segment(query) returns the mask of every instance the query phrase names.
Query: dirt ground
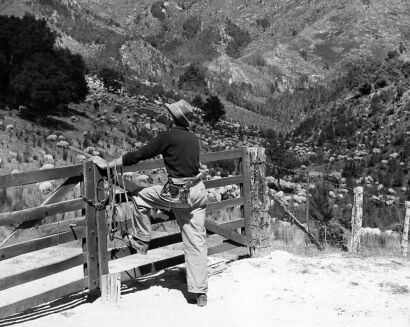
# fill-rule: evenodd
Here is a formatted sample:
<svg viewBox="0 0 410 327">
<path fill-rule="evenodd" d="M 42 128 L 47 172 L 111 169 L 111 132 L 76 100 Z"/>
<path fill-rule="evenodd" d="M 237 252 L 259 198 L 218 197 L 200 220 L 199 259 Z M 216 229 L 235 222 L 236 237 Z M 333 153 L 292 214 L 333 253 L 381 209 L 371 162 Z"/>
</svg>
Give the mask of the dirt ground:
<svg viewBox="0 0 410 327">
<path fill-rule="evenodd" d="M 410 326 L 410 260 L 389 257 L 366 257 L 352 256 L 345 253 L 323 253 L 312 256 L 295 255 L 284 251 L 277 250 L 262 258 L 249 258 L 236 261 L 228 260 L 227 256 L 209 257 L 209 283 L 208 306 L 201 308 L 187 302 L 187 294 L 181 267 L 175 267 L 143 278 L 123 286 L 120 301 L 116 304 L 104 304 L 98 299 L 92 303 L 86 302 L 84 295 L 79 294 L 63 301 L 42 306 L 37 310 L 0 321 L 0 326 L 77 326 L 165 326 L 169 327 L 192 326 L 359 326 Z M 81 278 L 80 266 L 50 278 L 12 288 L 1 293 L 0 305 L 62 283 Z M 144 260 L 158 259 L 169 253 L 163 249 L 155 250 L 147 257 L 133 256 L 113 261 L 110 267 L 111 272 L 127 269 Z M 12 273 L 18 265 L 20 270 L 30 265 L 30 259 L 40 264 L 52 253 L 43 253 L 1 263 L 1 276 Z M 55 250 L 54 259 L 65 256 Z M 65 248 L 67 252 L 73 253 L 74 249 Z"/>
</svg>

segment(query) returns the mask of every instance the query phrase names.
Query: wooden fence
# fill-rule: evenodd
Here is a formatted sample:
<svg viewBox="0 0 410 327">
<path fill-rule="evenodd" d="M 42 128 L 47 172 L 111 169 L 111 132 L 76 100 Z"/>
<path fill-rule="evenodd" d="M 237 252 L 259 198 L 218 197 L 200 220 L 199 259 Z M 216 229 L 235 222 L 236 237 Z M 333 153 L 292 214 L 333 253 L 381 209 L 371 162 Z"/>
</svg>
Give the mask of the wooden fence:
<svg viewBox="0 0 410 327">
<path fill-rule="evenodd" d="M 44 202 L 38 207 L 0 214 L 0 226 L 24 223 L 29 225 L 38 222 L 49 216 L 75 211 L 84 213 L 79 217 L 48 224 L 42 224 L 38 227 L 36 238 L 13 244 L 0 247 L 0 261 L 42 249 L 77 240 L 82 240 L 83 252 L 67 258 L 62 261 L 33 269 L 0 279 L 0 297 L 1 291 L 67 270 L 77 266 L 83 266 L 84 277 L 40 294 L 0 307 L 0 319 L 18 313 L 36 306 L 79 291 L 88 290 L 89 294 L 100 295 L 102 277 L 109 275 L 108 262 L 131 254 L 127 247 L 108 249 L 107 237 L 108 229 L 104 206 L 98 206 L 94 204 L 104 197 L 104 191 L 100 184 L 102 176 L 100 171 L 91 161 L 79 165 L 0 176 L 0 185 L 2 189 L 59 179 L 66 179 L 59 188 Z M 201 163 L 223 160 L 238 160 L 239 175 L 204 182 L 207 189 L 236 184 L 240 185 L 241 195 L 237 198 L 207 204 L 207 216 L 205 226 L 208 233 L 221 235 L 225 239 L 221 243 L 208 248 L 209 255 L 239 247 L 248 247 L 252 255 L 260 255 L 269 245 L 269 216 L 266 211 L 268 207 L 263 148 L 240 148 L 242 149 L 201 154 Z M 179 255 L 142 265 L 120 273 L 122 282 L 184 262 L 184 255 Z M 213 211 L 240 206 L 241 215 L 227 222 L 219 223 L 209 218 L 208 214 Z M 183 241 L 179 232 L 169 235 L 153 238 L 150 244 L 150 250 Z M 164 167 L 163 160 L 149 160 L 130 167 L 124 168 L 124 172 L 149 170 Z M 82 197 L 63 201 L 67 195 L 80 182 Z M 124 185 L 120 184 L 130 195 L 139 189 L 131 180 L 124 180 Z M 127 217 L 119 223 L 127 225 Z"/>
</svg>

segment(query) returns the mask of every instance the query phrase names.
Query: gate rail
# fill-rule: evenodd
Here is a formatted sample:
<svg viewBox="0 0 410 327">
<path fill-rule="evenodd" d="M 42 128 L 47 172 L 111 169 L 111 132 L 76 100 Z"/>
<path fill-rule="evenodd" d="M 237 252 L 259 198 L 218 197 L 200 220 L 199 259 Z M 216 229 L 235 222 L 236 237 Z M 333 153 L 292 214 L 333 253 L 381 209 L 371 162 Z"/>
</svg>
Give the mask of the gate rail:
<svg viewBox="0 0 410 327">
<path fill-rule="evenodd" d="M 83 252 L 69 257 L 64 260 L 0 278 L 0 297 L 1 291 L 67 270 L 83 264 L 84 277 L 40 294 L 0 307 L 0 319 L 19 313 L 36 306 L 64 296 L 88 289 L 89 294 L 101 295 L 101 278 L 109 273 L 109 262 L 132 254 L 127 247 L 108 249 L 107 226 L 104 208 L 98 208 L 82 198 L 78 198 L 62 201 L 78 183 L 81 183 L 81 189 L 86 199 L 96 200 L 104 197 L 104 190 L 96 186 L 101 177 L 101 172 L 90 160 L 79 165 L 0 176 L 0 189 L 20 186 L 57 179 L 65 179 L 61 186 L 40 206 L 33 208 L 0 214 L 0 226 L 22 223 L 24 227 L 37 225 L 35 238 L 14 244 L 3 244 L 0 248 L 0 261 L 42 249 L 77 240 L 82 240 Z M 240 197 L 208 204 L 205 226 L 208 234 L 217 234 L 225 238 L 221 243 L 208 248 L 209 255 L 239 247 L 248 247 L 253 255 L 260 243 L 255 242 L 255 232 L 250 228 L 255 225 L 255 212 L 264 208 L 262 187 L 267 185 L 264 180 L 264 168 L 256 164 L 264 155 L 264 149 L 244 147 L 236 150 L 201 154 L 201 163 L 223 160 L 239 160 L 239 175 L 204 182 L 207 189 L 236 184 L 240 185 Z M 179 255 L 142 265 L 120 273 L 122 282 L 184 262 L 184 255 Z M 239 206 L 241 215 L 223 223 L 219 223 L 208 217 L 210 212 Z M 150 250 L 183 241 L 179 232 L 167 235 L 153 238 L 150 243 Z M 124 172 L 147 170 L 164 167 L 164 160 L 150 160 L 141 162 L 136 165 L 123 168 Z M 42 225 L 38 225 L 47 216 L 79 210 L 83 213 L 80 217 Z M 140 187 L 126 178 L 123 186 L 121 180 L 118 185 L 129 193 L 120 197 L 121 202 L 132 192 L 138 191 Z M 119 222 L 123 227 L 130 226 L 130 220 L 126 218 Z M 153 224 L 164 222 L 153 220 Z"/>
</svg>

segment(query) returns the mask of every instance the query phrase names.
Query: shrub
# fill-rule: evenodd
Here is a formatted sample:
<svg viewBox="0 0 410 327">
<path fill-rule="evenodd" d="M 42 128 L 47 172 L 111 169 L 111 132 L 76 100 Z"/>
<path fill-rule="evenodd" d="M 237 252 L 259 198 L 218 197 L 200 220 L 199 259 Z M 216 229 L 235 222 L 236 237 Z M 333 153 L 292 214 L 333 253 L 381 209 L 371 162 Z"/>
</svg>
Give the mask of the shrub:
<svg viewBox="0 0 410 327">
<path fill-rule="evenodd" d="M 229 20 L 227 20 L 225 30 L 226 34 L 231 37 L 231 40 L 227 43 L 226 54 L 232 58 L 236 58 L 240 57 L 240 52 L 243 47 L 250 43 L 251 39 L 249 32 L 242 29 Z"/>
<path fill-rule="evenodd" d="M 319 228 L 319 236 L 318 238 L 320 242 L 324 242 L 326 239 L 326 243 L 332 246 L 340 248 L 347 250 L 347 239 L 345 234 L 345 230 L 336 220 L 332 220 L 325 224 L 321 224 Z"/>
<path fill-rule="evenodd" d="M 56 109 L 70 102 L 81 102 L 89 91 L 84 77 L 85 71 L 85 66 L 81 56 L 71 54 L 68 50 L 54 48 L 56 34 L 49 29 L 44 20 L 37 20 L 32 16 L 27 15 L 22 18 L 0 16 L 0 35 L 2 35 L 2 46 L 0 50 L 0 96 L 8 98 L 13 102 L 29 107 L 28 113 L 36 117 L 39 116 L 43 118 Z"/>
<path fill-rule="evenodd" d="M 257 26 L 261 27 L 262 28 L 264 29 L 262 30 L 266 30 L 267 27 L 269 27 L 270 23 L 267 17 L 263 17 L 265 18 L 258 18 L 256 21 Z"/>
<path fill-rule="evenodd" d="M 207 98 L 205 103 L 201 108 L 204 113 L 204 120 L 212 125 L 214 125 L 221 119 L 225 116 L 225 111 L 224 106 L 220 100 L 218 96 L 211 96 Z"/>
<path fill-rule="evenodd" d="M 188 68 L 179 78 L 178 83 L 178 87 L 185 90 L 202 93 L 207 93 L 207 84 L 205 78 L 205 70 L 202 66 L 197 63 L 191 63 Z"/>
<path fill-rule="evenodd" d="M 119 104 L 115 104 L 114 109 L 114 113 L 116 113 L 121 114 L 123 110 L 123 107 Z"/>
<path fill-rule="evenodd" d="M 191 104 L 196 107 L 201 109 L 204 104 L 204 100 L 203 100 L 201 95 L 199 94 L 198 94 L 191 100 Z"/>
<path fill-rule="evenodd" d="M 163 10 L 166 10 L 162 1 L 158 1 L 152 4 L 150 11 L 153 17 L 154 17 L 160 20 L 160 21 L 164 21 L 166 17 L 166 15 Z"/>
<path fill-rule="evenodd" d="M 190 39 L 196 36 L 201 29 L 201 21 L 198 17 L 194 16 L 187 19 L 183 24 L 183 30 L 182 34 L 184 38 Z"/>
<path fill-rule="evenodd" d="M 116 92 L 117 91 L 122 88 L 122 84 L 124 80 L 122 73 L 112 68 L 107 67 L 103 67 L 98 73 L 98 77 L 103 81 L 104 85 L 108 90 Z"/>
</svg>

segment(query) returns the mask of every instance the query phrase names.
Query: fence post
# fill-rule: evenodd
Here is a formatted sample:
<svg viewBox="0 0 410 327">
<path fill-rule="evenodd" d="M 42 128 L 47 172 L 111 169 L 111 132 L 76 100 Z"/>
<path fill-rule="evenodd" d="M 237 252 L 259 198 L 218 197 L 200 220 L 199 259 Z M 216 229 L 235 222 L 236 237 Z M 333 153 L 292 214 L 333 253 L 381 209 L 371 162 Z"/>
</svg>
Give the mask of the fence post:
<svg viewBox="0 0 410 327">
<path fill-rule="evenodd" d="M 408 237 L 410 218 L 410 201 L 406 201 L 405 203 L 405 207 L 406 209 L 404 222 L 403 229 L 401 244 L 401 249 L 402 255 L 403 257 L 407 257 L 408 247 Z"/>
<path fill-rule="evenodd" d="M 99 275 L 100 276 L 108 274 L 108 262 L 107 253 L 108 249 L 107 240 L 107 228 L 105 211 L 105 207 L 96 209 L 97 238 L 98 257 Z M 104 185 L 104 181 L 101 177 L 101 174 L 98 168 L 94 164 L 93 168 L 94 172 L 94 181 L 96 181 L 95 187 L 95 191 L 97 202 L 105 199 Z"/>
<path fill-rule="evenodd" d="M 354 201 L 352 211 L 352 218 L 351 222 L 352 226 L 352 232 L 350 242 L 349 252 L 354 253 L 358 253 L 360 247 L 361 235 L 362 222 L 363 210 L 363 187 L 356 187 L 354 190 Z"/>
<path fill-rule="evenodd" d="M 249 159 L 247 151 L 247 147 L 243 147 L 242 149 L 241 168 L 241 172 L 243 176 L 243 183 L 241 186 L 241 195 L 244 199 L 244 203 L 242 209 L 241 208 L 242 213 L 242 217 L 244 217 L 245 222 L 244 233 L 247 243 L 249 250 L 252 241 L 251 228 L 251 208 L 250 189 L 251 185 L 250 174 L 250 166 Z"/>
<path fill-rule="evenodd" d="M 90 161 L 86 161 L 83 166 L 84 182 L 84 195 L 87 200 L 85 203 L 86 215 L 86 226 L 87 230 L 86 239 L 87 261 L 88 285 L 90 294 L 97 296 L 99 295 L 99 271 L 98 262 L 97 239 L 97 232 L 96 209 L 89 201 L 95 202 L 96 194 L 96 186 L 94 172 L 94 163 Z"/>
<path fill-rule="evenodd" d="M 306 223 L 309 228 L 309 213 L 310 199 L 309 194 L 310 188 L 309 190 L 310 183 L 310 179 L 309 170 L 307 175 L 306 192 L 306 202 L 305 207 Z"/>
<path fill-rule="evenodd" d="M 273 234 L 271 230 L 271 226 L 272 220 L 268 212 L 269 206 L 268 188 L 265 175 L 266 163 L 265 149 L 261 147 L 249 147 L 247 150 L 247 156 L 249 164 L 250 189 L 244 190 L 249 192 L 250 216 L 250 237 L 251 237 L 249 245 L 251 257 L 261 256 L 267 253 L 272 243 Z"/>
</svg>

